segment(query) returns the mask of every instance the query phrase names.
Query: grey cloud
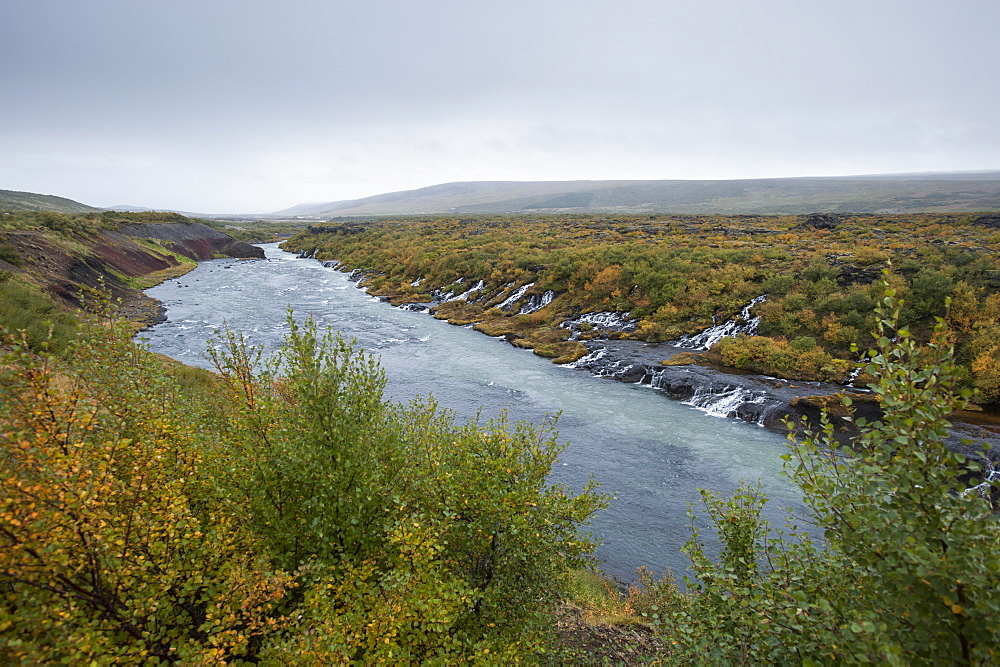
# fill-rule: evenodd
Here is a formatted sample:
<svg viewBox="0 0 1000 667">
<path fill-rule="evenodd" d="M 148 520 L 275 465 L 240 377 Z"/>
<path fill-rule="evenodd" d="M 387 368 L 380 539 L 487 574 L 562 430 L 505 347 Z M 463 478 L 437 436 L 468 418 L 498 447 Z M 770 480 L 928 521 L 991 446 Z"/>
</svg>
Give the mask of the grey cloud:
<svg viewBox="0 0 1000 667">
<path fill-rule="evenodd" d="M 591 0 L 487 3 L 453 1 L 235 0 L 148 2 L 129 0 L 0 0 L 0 147 L 5 155 L 0 188 L 43 190 L 105 205 L 123 202 L 210 211 L 282 208 L 302 200 L 348 198 L 448 180 L 479 178 L 657 178 L 749 176 L 787 167 L 816 175 L 842 169 L 881 170 L 997 168 L 1000 59 L 995 34 L 1000 24 L 1000 4 L 990 0 L 809 3 L 800 0 L 671 2 Z"/>
</svg>

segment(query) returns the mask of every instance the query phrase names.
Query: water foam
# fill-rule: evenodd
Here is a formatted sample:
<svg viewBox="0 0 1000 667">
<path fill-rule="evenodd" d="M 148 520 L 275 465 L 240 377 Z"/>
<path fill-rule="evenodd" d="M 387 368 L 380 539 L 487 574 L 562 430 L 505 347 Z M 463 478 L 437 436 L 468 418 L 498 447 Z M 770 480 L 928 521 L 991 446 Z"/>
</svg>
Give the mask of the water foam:
<svg viewBox="0 0 1000 667">
<path fill-rule="evenodd" d="M 753 307 L 766 300 L 766 295 L 762 295 L 752 300 L 747 306 L 743 308 L 739 316 L 719 325 L 711 327 L 693 336 L 684 336 L 672 344 L 677 347 L 698 350 L 707 350 L 720 341 L 723 337 L 734 337 L 740 334 L 753 335 L 756 331 L 760 321 L 760 317 L 751 317 L 750 312 Z"/>
</svg>

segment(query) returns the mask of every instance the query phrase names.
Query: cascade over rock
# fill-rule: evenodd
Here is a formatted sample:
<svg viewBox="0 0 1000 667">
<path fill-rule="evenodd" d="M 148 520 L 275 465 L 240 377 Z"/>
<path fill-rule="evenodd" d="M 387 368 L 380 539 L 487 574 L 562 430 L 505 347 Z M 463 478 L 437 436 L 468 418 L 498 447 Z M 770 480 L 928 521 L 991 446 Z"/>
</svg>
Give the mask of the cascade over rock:
<svg viewBox="0 0 1000 667">
<path fill-rule="evenodd" d="M 871 393 L 853 387 L 821 382 L 787 381 L 750 373 L 733 373 L 721 368 L 693 363 L 682 365 L 663 365 L 663 361 L 687 350 L 674 344 L 654 344 L 623 340 L 598 340 L 585 343 L 591 351 L 581 359 L 563 366 L 587 371 L 594 375 L 622 382 L 647 386 L 714 416 L 742 420 L 781 434 L 788 434 L 787 421 L 800 426 L 804 418 L 810 429 L 818 426 L 822 411 L 826 410 L 834 425 L 836 438 L 845 445 L 854 438 L 854 427 L 844 419 L 848 414 L 838 397 L 847 393 L 853 400 L 854 416 L 873 421 L 882 417 L 881 409 Z M 956 421 L 946 443 L 952 449 L 967 455 L 995 460 L 1000 470 L 1000 439 L 996 432 L 970 423 Z M 969 446 L 969 441 L 992 444 L 992 448 L 986 453 L 976 444 Z"/>
<path fill-rule="evenodd" d="M 740 334 L 749 335 L 755 334 L 760 321 L 760 317 L 751 317 L 750 313 L 754 306 L 766 300 L 766 295 L 762 295 L 755 298 L 745 307 L 741 311 L 740 315 L 736 318 L 729 320 L 722 324 L 711 327 L 696 335 L 683 337 L 674 343 L 677 347 L 695 350 L 708 350 L 723 338 L 728 337 L 734 337 Z"/>
<path fill-rule="evenodd" d="M 528 314 L 539 311 L 553 301 L 556 292 L 549 290 L 540 295 L 534 294 L 528 296 L 526 302 L 519 311 L 519 314 Z"/>
</svg>

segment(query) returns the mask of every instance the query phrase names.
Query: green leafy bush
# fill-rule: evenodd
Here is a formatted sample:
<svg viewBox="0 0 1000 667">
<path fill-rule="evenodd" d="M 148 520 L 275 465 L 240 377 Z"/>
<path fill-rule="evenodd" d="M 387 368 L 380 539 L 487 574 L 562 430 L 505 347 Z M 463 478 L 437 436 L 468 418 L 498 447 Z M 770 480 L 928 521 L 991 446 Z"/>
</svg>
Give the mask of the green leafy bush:
<svg viewBox="0 0 1000 667">
<path fill-rule="evenodd" d="M 0 244 L 0 259 L 16 267 L 21 267 L 23 264 L 23 259 L 17 249 L 9 244 Z"/>
<path fill-rule="evenodd" d="M 577 492 L 546 482 L 560 448 L 551 429 L 498 421 L 460 424 L 428 400 L 400 406 L 383 400 L 384 376 L 373 359 L 309 321 L 295 323 L 279 356 L 269 360 L 238 335 L 225 331 L 215 355 L 219 376 L 180 371 L 132 343 L 127 329 L 105 317 L 87 319 L 68 355 L 36 354 L 15 341 L 0 363 L 0 448 L 0 660 L 5 663 L 180 662 L 201 664 L 246 661 L 285 663 L 461 661 L 508 662 L 547 654 L 553 634 L 551 613 L 571 569 L 586 566 L 593 544 L 581 527 L 604 500 L 591 485 Z"/>
<path fill-rule="evenodd" d="M 0 660 L 7 664 L 188 662 L 203 663 L 252 658 L 262 635 L 279 624 L 274 604 L 286 595 L 292 577 L 272 570 L 258 554 L 257 540 L 236 524 L 216 486 L 206 473 L 203 423 L 195 406 L 185 406 L 155 357 L 132 346 L 127 328 L 92 322 L 95 336 L 77 341 L 65 361 L 15 345 L 0 363 L 0 444 L 4 465 L 0 489 Z"/>
<path fill-rule="evenodd" d="M 1000 567 L 995 552 L 1000 530 L 989 499 L 963 490 L 980 466 L 942 444 L 948 432 L 948 415 L 965 404 L 967 396 L 957 390 L 954 358 L 941 320 L 932 343 L 921 348 L 900 321 L 900 304 L 891 288 L 877 310 L 876 348 L 869 352 L 867 372 L 878 380 L 874 385 L 886 417 L 871 425 L 858 418 L 861 437 L 852 449 L 839 448 L 829 421 L 819 433 L 794 446 L 787 458 L 790 473 L 802 490 L 821 544 L 793 526 L 790 535 L 772 533 L 760 514 L 766 499 L 756 487 L 744 487 L 728 500 L 706 493 L 704 498 L 709 517 L 724 546 L 718 561 L 708 558 L 697 528 L 686 548 L 695 572 L 687 594 L 666 588 L 654 592 L 647 616 L 661 634 L 668 661 L 722 664 L 775 663 L 995 664 L 1000 654 Z"/>
<path fill-rule="evenodd" d="M 817 344 L 816 339 L 810 336 L 800 336 L 790 342 L 790 346 L 795 350 L 799 352 L 805 352 L 814 349 Z"/>
<path fill-rule="evenodd" d="M 851 365 L 847 360 L 834 358 L 823 349 L 817 346 L 814 338 L 802 336 L 789 343 L 783 340 L 757 336 L 741 336 L 733 338 L 723 338 L 714 349 L 725 365 L 789 379 L 817 379 L 836 382 L 843 381 L 849 373 Z"/>
<path fill-rule="evenodd" d="M 269 362 L 232 332 L 214 359 L 240 415 L 221 444 L 228 467 L 219 474 L 232 484 L 232 496 L 244 499 L 244 519 L 265 541 L 272 560 L 284 570 L 304 569 L 305 582 L 317 573 L 317 582 L 362 573 L 372 587 L 379 581 L 399 582 L 395 561 L 419 547 L 421 568 L 406 574 L 407 585 L 423 583 L 417 598 L 442 596 L 454 606 L 446 628 L 431 633 L 422 625 L 411 635 L 400 629 L 395 646 L 409 646 L 407 656 L 432 655 L 439 649 L 430 638 L 448 635 L 452 651 L 531 653 L 547 645 L 549 607 L 556 601 L 568 568 L 583 566 L 593 543 L 577 529 L 604 501 L 590 485 L 576 496 L 562 486 L 549 486 L 545 480 L 561 448 L 550 432 L 504 420 L 460 425 L 430 401 L 396 406 L 383 401 L 384 376 L 373 360 L 339 337 L 320 332 L 311 318 L 300 324 L 289 318 L 290 333 L 281 354 Z M 320 616 L 311 633 L 344 632 L 340 626 Z M 403 600 L 400 614 L 415 613 L 416 597 Z M 359 592 L 340 583 L 333 587 L 353 596 Z M 350 657 L 364 646 L 351 644 Z M 423 537 L 414 544 L 413 530 Z"/>
<path fill-rule="evenodd" d="M 76 317 L 58 306 L 50 296 L 36 289 L 8 279 L 0 282 L 0 329 L 10 333 L 17 332 L 17 337 L 34 350 L 46 349 L 53 352 L 62 352 L 75 335 Z"/>
</svg>

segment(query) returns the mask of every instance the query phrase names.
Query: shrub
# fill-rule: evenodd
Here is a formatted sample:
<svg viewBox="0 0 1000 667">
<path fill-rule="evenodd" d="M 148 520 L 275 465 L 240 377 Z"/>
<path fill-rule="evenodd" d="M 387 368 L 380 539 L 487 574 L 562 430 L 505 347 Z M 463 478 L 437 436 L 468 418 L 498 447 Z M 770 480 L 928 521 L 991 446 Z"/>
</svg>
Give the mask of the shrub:
<svg viewBox="0 0 1000 667">
<path fill-rule="evenodd" d="M 23 264 L 23 259 L 18 251 L 15 247 L 8 244 L 0 244 L 0 260 L 4 261 L 16 267 L 21 267 Z"/>
<path fill-rule="evenodd" d="M 0 281 L 0 329 L 22 341 L 31 349 L 38 351 L 44 349 L 54 352 L 62 352 L 75 335 L 76 317 L 60 308 L 50 296 L 34 288 L 26 286 L 13 280 Z"/>
<path fill-rule="evenodd" d="M 0 452 L 5 470 L 0 482 L 0 654 L 4 663 L 195 662 L 508 662 L 545 654 L 552 634 L 551 612 L 571 568 L 586 567 L 593 544 L 580 527 L 604 501 L 591 485 L 576 493 L 545 481 L 560 448 L 551 429 L 498 421 L 460 424 L 429 401 L 396 406 L 381 399 L 384 376 L 373 359 L 309 321 L 294 323 L 281 355 L 270 361 L 236 334 L 225 333 L 215 354 L 219 379 L 183 372 L 177 377 L 155 356 L 134 345 L 126 328 L 89 318 L 70 353 L 60 358 L 15 345 L 0 363 Z"/>
<path fill-rule="evenodd" d="M 233 496 L 243 499 L 244 520 L 262 536 L 272 560 L 284 569 L 303 568 L 307 590 L 337 590 L 324 602 L 317 598 L 307 625 L 316 641 L 346 642 L 339 659 L 374 659 L 388 656 L 386 649 L 413 659 L 446 653 L 526 654 L 545 648 L 549 634 L 548 610 L 557 599 L 568 569 L 584 565 L 593 544 L 578 528 L 605 501 L 590 485 L 577 495 L 562 486 L 548 486 L 545 480 L 560 450 L 552 432 L 505 420 L 460 425 L 429 401 L 399 407 L 382 401 L 385 378 L 373 359 L 337 336 L 320 332 L 312 318 L 300 324 L 289 318 L 290 333 L 279 357 L 267 363 L 236 334 L 227 334 L 224 350 L 215 353 L 215 363 L 240 413 L 222 444 L 229 467 L 219 475 L 231 483 Z M 344 620 L 323 616 L 332 609 L 352 608 L 361 624 L 386 613 L 376 602 L 385 596 L 399 600 L 399 614 L 383 622 L 402 625 L 389 646 L 369 647 L 366 633 L 345 635 Z M 423 618 L 425 599 L 441 599 L 447 610 L 433 627 L 403 623 L 407 614 Z M 359 577 L 367 582 L 361 589 L 347 583 Z M 360 612 L 366 605 L 376 617 Z"/>
<path fill-rule="evenodd" d="M 757 488 L 744 486 L 730 500 L 704 493 L 704 502 L 724 548 L 718 561 L 707 557 L 697 529 L 686 547 L 695 573 L 686 595 L 667 588 L 658 591 L 647 615 L 662 637 L 666 652 L 661 658 L 672 662 L 777 663 L 995 664 L 1000 654 L 1000 564 L 994 554 L 1000 530 L 988 499 L 963 490 L 963 479 L 980 467 L 944 446 L 950 413 L 966 404 L 966 395 L 957 391 L 954 361 L 941 322 L 931 343 L 922 349 L 899 323 L 900 305 L 891 289 L 877 310 L 876 348 L 869 353 L 867 370 L 884 409 L 884 420 L 869 424 L 858 418 L 861 435 L 851 450 L 838 448 L 831 423 L 791 449 L 787 469 L 802 491 L 821 544 L 793 526 L 791 535 L 773 534 L 760 514 L 766 499 Z"/>
<path fill-rule="evenodd" d="M 723 338 L 714 349 L 724 364 L 732 367 L 790 379 L 817 379 L 829 381 L 841 381 L 845 377 L 849 364 L 845 360 L 836 359 L 817 345 L 814 338 L 806 336 L 799 336 L 790 343 L 783 340 L 756 336 L 738 336 L 734 338 Z"/>
<path fill-rule="evenodd" d="M 0 655 L 5 663 L 62 663 L 180 661 L 201 663 L 252 658 L 258 638 L 275 624 L 274 606 L 286 593 L 290 577 L 270 570 L 257 555 L 256 541 L 235 522 L 212 480 L 205 475 L 206 455 L 196 414 L 181 404 L 154 357 L 133 348 L 127 328 L 96 325 L 98 336 L 77 343 L 65 362 L 15 346 L 0 363 L 0 445 L 4 463 L 0 497 Z"/>
<path fill-rule="evenodd" d="M 799 352 L 803 352 L 811 350 L 815 348 L 817 344 L 816 339 L 810 336 L 800 336 L 790 341 L 790 346 L 795 350 Z"/>
</svg>

